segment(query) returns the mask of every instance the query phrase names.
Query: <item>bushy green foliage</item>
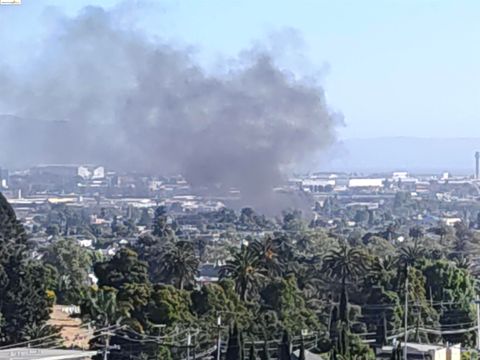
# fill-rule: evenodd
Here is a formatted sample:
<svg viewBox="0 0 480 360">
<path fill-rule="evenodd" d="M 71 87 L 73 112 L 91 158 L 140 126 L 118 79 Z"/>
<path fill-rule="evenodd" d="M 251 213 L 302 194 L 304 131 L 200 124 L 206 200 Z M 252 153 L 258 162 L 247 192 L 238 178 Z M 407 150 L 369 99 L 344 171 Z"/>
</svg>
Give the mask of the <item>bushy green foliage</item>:
<svg viewBox="0 0 480 360">
<path fill-rule="evenodd" d="M 263 288 L 260 294 L 261 298 L 261 303 L 264 309 L 268 310 L 272 310 L 276 312 L 280 328 L 287 331 L 292 334 L 299 334 L 304 329 L 318 330 L 320 325 L 314 312 L 307 308 L 301 292 L 297 287 L 295 278 L 292 274 L 286 278 L 273 281 Z"/>
<path fill-rule="evenodd" d="M 81 246 L 74 239 L 65 239 L 61 238 L 51 243 L 44 252 L 43 259 L 44 263 L 51 266 L 55 271 L 55 275 L 56 279 L 54 288 L 58 303 L 63 304 L 78 304 L 89 283 L 88 275 L 91 270 L 92 264 L 92 258 L 90 252 Z"/>
<path fill-rule="evenodd" d="M 176 324 L 181 324 L 183 328 L 194 324 L 194 315 L 190 312 L 191 304 L 190 295 L 188 291 L 177 289 L 170 285 L 157 285 L 153 290 L 148 308 L 149 320 L 156 324 L 164 324 L 167 326 L 172 326 Z"/>
<path fill-rule="evenodd" d="M 475 322 L 475 312 L 474 305 L 470 302 L 475 296 L 474 280 L 467 270 L 459 268 L 453 262 L 445 260 L 439 260 L 435 261 L 427 261 L 422 269 L 426 281 L 425 285 L 429 292 L 429 296 L 432 301 L 439 304 L 438 309 L 440 316 L 439 320 L 441 325 L 447 327 L 457 323 L 472 324 Z M 451 343 L 461 343 L 467 345 L 474 345 L 474 339 L 473 334 L 468 332 L 461 334 L 447 334 L 443 335 L 443 339 Z"/>
<path fill-rule="evenodd" d="M 118 302 L 117 297 L 118 291 L 112 287 L 104 286 L 101 288 L 90 288 L 85 294 L 81 304 L 81 313 L 84 320 L 94 324 L 98 328 L 104 328 L 112 324 L 115 324 L 130 316 L 128 309 L 120 309 L 118 306 Z"/>
<path fill-rule="evenodd" d="M 209 284 L 202 286 L 199 290 L 195 290 L 191 293 L 192 305 L 192 311 L 199 317 L 201 322 L 212 325 L 216 323 L 218 316 L 221 316 L 223 325 L 232 326 L 236 323 L 242 328 L 247 328 L 252 320 L 251 314 L 245 303 L 241 300 L 239 296 L 235 291 L 235 286 L 233 281 L 229 279 L 224 279 L 216 284 Z M 214 326 L 214 331 L 218 330 Z"/>
<path fill-rule="evenodd" d="M 229 358 L 241 358 L 243 339 L 263 340 L 278 344 L 283 333 L 298 340 L 303 329 L 317 333 L 316 351 L 330 351 L 338 359 L 374 359 L 374 353 L 365 342 L 366 334 L 379 345 L 390 343 L 391 336 L 401 332 L 403 324 L 403 302 L 406 296 L 409 302 L 408 321 L 411 341 L 431 342 L 446 341 L 472 345 L 474 339 L 472 333 L 432 335 L 421 329 L 457 328 L 459 323 L 471 323 L 475 320 L 472 307 L 475 291 L 470 258 L 460 255 L 475 249 L 478 235 L 470 226 L 457 225 L 454 232 L 439 225 L 429 229 L 412 220 L 413 213 L 434 205 L 421 203 L 405 191 L 386 201 L 389 205 L 374 210 L 342 207 L 341 200 L 330 197 L 316 211 L 321 215 L 307 226 L 299 211 L 286 212 L 276 222 L 258 214 L 251 208 L 245 208 L 239 214 L 227 209 L 199 215 L 201 231 L 222 230 L 219 242 L 204 241 L 204 237 L 185 238 L 162 206 L 156 210 L 152 225 L 153 234 L 145 234 L 129 249 L 120 248 L 114 256 L 94 265 L 99 287 L 86 290 L 81 313 L 99 326 L 118 322 L 129 326 L 139 338 L 147 335 L 151 341 L 158 333 L 158 325 L 166 326 L 165 333 L 177 329 L 195 328 L 201 331 L 196 341 L 211 346 L 219 332 L 230 343 Z M 61 268 L 79 278 L 86 274 L 64 265 L 70 257 L 79 260 L 78 254 L 63 254 L 66 240 L 59 239 L 51 247 L 60 264 L 50 260 L 44 270 L 45 288 L 55 288 L 61 299 L 59 280 L 50 268 Z M 201 259 L 225 261 L 219 282 L 201 285 L 195 283 Z M 151 344 L 143 346 L 134 356 L 148 358 L 185 358 L 185 348 L 178 344 L 168 349 Z M 271 355 L 257 347 L 252 352 L 264 359 Z M 129 344 L 123 337 L 115 336 L 113 340 L 119 344 Z M 148 222 L 149 213 L 143 212 L 142 221 Z M 222 320 L 220 329 L 217 324 L 218 316 Z M 288 356 L 285 345 L 282 357 Z M 112 352 L 112 359 L 121 356 Z M 451 247 L 457 252 L 448 254 Z"/>
<path fill-rule="evenodd" d="M 461 354 L 461 360 L 478 360 L 478 352 L 473 350 L 468 350 L 470 351 L 463 351 Z"/>
<path fill-rule="evenodd" d="M 50 311 L 54 298 L 48 295 L 52 281 L 52 271 L 40 262 L 30 258 L 27 247 L 27 238 L 23 227 L 18 221 L 13 210 L 4 197 L 0 194 L 0 326 L 0 342 L 5 344 L 17 342 L 25 339 L 28 333 L 28 329 L 34 325 L 41 326 L 48 320 Z"/>
<path fill-rule="evenodd" d="M 131 249 L 121 248 L 109 261 L 95 264 L 94 270 L 97 277 L 99 286 L 110 286 L 116 288 L 120 288 L 126 284 L 142 284 L 149 283 L 147 272 L 147 265 L 138 259 L 138 255 Z"/>
</svg>

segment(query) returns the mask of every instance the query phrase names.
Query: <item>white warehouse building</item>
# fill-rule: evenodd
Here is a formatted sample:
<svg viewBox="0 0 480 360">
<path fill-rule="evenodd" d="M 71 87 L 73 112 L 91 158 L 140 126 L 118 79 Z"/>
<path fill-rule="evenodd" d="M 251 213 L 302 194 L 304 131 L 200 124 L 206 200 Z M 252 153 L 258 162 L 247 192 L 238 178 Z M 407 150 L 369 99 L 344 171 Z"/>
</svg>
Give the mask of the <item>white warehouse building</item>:
<svg viewBox="0 0 480 360">
<path fill-rule="evenodd" d="M 385 178 L 350 178 L 348 182 L 348 187 L 351 188 L 379 188 L 384 186 L 384 184 Z"/>
</svg>

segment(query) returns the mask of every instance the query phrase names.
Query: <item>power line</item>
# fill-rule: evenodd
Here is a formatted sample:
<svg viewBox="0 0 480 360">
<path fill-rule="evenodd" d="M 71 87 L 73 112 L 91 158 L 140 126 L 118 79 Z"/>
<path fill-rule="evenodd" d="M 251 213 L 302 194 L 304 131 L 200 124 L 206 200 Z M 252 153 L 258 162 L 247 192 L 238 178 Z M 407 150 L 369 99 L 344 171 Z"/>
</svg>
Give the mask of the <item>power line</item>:
<svg viewBox="0 0 480 360">
<path fill-rule="evenodd" d="M 26 341 L 7 345 L 0 347 L 0 350 L 2 350 L 17 347 L 21 345 L 25 346 L 26 345 L 30 345 L 37 342 L 41 340 L 45 340 L 50 338 L 58 336 L 58 335 L 59 334 L 55 333 L 46 336 Z M 98 329 L 94 331 L 103 331 L 107 329 L 110 329 L 121 326 L 117 324 L 115 325 L 111 325 L 104 328 Z"/>
<path fill-rule="evenodd" d="M 7 349 L 12 347 L 16 347 L 20 345 L 25 345 L 41 340 L 51 338 L 59 335 L 55 333 L 56 334 L 53 334 L 35 339 L 27 341 L 17 343 L 13 344 L 7 345 L 0 347 L 0 350 Z"/>
</svg>

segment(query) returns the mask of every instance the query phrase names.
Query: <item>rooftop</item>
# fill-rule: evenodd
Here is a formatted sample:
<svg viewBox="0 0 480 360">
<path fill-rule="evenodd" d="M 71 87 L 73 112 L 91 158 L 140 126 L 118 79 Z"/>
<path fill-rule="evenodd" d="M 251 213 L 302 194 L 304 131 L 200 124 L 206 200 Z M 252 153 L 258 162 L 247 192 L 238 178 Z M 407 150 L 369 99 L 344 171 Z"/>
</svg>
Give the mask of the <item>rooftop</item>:
<svg viewBox="0 0 480 360">
<path fill-rule="evenodd" d="M 89 359 L 98 353 L 95 351 L 86 351 L 68 350 L 50 349 L 28 348 L 13 348 L 6 350 L 0 350 L 0 360 L 23 360 L 27 359 L 34 360 L 52 360 L 75 359 Z"/>
</svg>

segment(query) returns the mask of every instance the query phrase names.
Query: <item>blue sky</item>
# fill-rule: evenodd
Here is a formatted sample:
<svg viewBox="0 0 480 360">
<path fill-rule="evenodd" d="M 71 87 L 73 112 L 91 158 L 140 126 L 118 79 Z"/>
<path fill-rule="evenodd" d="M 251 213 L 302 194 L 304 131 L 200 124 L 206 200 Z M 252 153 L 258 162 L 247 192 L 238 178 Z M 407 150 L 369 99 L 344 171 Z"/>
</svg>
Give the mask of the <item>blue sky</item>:
<svg viewBox="0 0 480 360">
<path fill-rule="evenodd" d="M 480 137 L 480 49 L 478 42 L 480 31 L 480 1 L 426 0 L 353 0 L 349 1 L 335 0 L 212 0 L 150 1 L 148 6 L 143 3 L 135 13 L 139 28 L 150 34 L 160 36 L 168 41 L 193 46 L 199 61 L 212 68 L 222 58 L 232 57 L 256 42 L 295 28 L 303 39 L 303 51 L 285 55 L 282 65 L 297 69 L 304 67 L 321 70 L 323 84 L 331 107 L 343 113 L 346 125 L 339 131 L 342 138 L 357 138 L 391 136 L 450 137 Z M 23 6 L 0 6 L 0 40 L 4 49 L 3 62 L 27 65 L 45 31 L 42 20 L 54 13 L 53 8 L 45 13 L 45 7 L 52 5 L 72 15 L 86 5 L 116 6 L 117 0 L 23 0 Z"/>
</svg>

